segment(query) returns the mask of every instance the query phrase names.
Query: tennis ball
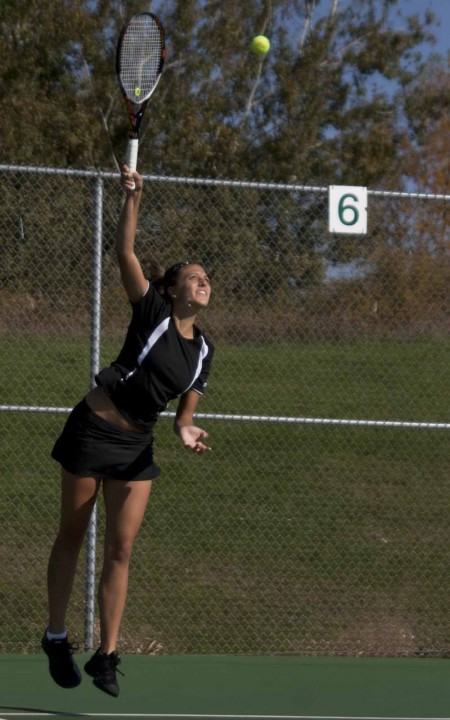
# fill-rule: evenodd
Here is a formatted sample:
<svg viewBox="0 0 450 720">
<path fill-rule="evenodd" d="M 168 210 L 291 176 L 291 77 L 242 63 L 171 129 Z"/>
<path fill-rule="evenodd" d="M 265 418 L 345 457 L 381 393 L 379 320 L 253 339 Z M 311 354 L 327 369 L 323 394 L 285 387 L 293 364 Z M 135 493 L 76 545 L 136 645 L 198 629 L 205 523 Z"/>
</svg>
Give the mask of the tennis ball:
<svg viewBox="0 0 450 720">
<path fill-rule="evenodd" d="M 259 55 L 260 54 L 265 54 L 269 51 L 270 47 L 270 42 L 268 38 L 264 35 L 260 35 L 254 37 L 251 42 L 251 49 L 252 53 Z"/>
</svg>

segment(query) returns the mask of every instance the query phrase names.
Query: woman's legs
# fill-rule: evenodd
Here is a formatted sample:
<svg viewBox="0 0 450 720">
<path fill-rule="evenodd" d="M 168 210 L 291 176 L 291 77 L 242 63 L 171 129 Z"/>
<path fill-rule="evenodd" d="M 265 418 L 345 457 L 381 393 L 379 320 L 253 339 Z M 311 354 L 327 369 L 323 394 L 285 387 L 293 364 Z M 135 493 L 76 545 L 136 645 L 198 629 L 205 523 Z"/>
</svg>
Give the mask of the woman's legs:
<svg viewBox="0 0 450 720">
<path fill-rule="evenodd" d="M 103 488 L 106 516 L 105 544 L 104 549 L 104 562 L 100 580 L 98 596 L 100 616 L 100 651 L 109 654 L 116 649 L 118 635 L 127 595 L 129 563 L 135 538 L 141 526 L 151 489 L 151 480 L 137 481 L 103 480 Z"/>
<path fill-rule="evenodd" d="M 65 617 L 73 585 L 78 557 L 83 540 L 97 495 L 100 482 L 98 478 L 76 476 L 62 469 L 61 490 L 61 510 L 59 531 L 52 549 L 48 566 L 47 581 L 49 608 L 49 617 L 48 630 L 52 633 L 62 633 L 65 629 Z"/>
</svg>

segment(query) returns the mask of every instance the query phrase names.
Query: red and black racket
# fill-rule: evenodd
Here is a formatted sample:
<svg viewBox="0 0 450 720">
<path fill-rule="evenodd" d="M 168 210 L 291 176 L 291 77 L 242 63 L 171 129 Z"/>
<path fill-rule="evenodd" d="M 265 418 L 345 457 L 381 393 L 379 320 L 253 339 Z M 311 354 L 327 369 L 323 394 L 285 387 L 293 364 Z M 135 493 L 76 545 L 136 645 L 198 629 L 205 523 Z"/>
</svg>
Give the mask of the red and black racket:
<svg viewBox="0 0 450 720">
<path fill-rule="evenodd" d="M 129 116 L 131 131 L 129 137 L 126 156 L 126 163 L 132 171 L 136 170 L 139 144 L 139 132 L 142 119 L 149 99 L 158 84 L 163 68 L 165 56 L 165 35 L 163 26 L 158 17 L 149 12 L 141 12 L 134 15 L 124 24 L 119 37 L 116 54 L 116 70 L 118 81 L 126 103 Z"/>
</svg>

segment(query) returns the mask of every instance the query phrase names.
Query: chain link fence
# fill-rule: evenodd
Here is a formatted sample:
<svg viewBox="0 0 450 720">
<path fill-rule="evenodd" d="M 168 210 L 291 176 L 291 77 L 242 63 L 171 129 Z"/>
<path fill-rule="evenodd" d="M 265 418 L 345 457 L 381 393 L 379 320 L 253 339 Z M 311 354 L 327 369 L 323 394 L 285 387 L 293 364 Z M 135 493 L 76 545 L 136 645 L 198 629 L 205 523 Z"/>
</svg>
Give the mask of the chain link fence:
<svg viewBox="0 0 450 720">
<path fill-rule="evenodd" d="M 446 655 L 450 647 L 448 612 L 450 553 L 447 531 L 450 512 L 449 432 L 450 261 L 449 234 L 450 197 L 369 191 L 367 235 L 330 234 L 327 223 L 328 188 L 229 182 L 184 178 L 146 177 L 136 250 L 150 275 L 152 267 L 186 259 L 202 261 L 212 276 L 213 299 L 198 323 L 217 347 L 209 388 L 199 407 L 198 423 L 209 431 L 213 452 L 202 458 L 188 456 L 171 430 L 173 406 L 160 418 L 155 435 L 155 459 L 162 468 L 133 555 L 128 601 L 120 641 L 120 650 L 145 653 L 206 653 L 386 655 Z M 69 410 L 92 385 L 94 373 L 116 357 L 131 313 L 121 285 L 114 253 L 115 228 L 122 198 L 117 175 L 1 165 L 0 358 L 0 531 L 0 651 L 37 652 L 47 617 L 45 578 L 48 555 L 57 530 L 59 503 L 59 469 L 49 456 Z M 68 624 L 72 638 L 96 646 L 98 631 L 93 585 L 101 562 L 101 541 L 97 552 L 94 533 L 101 539 L 104 520 L 101 501 L 80 564 Z"/>
</svg>

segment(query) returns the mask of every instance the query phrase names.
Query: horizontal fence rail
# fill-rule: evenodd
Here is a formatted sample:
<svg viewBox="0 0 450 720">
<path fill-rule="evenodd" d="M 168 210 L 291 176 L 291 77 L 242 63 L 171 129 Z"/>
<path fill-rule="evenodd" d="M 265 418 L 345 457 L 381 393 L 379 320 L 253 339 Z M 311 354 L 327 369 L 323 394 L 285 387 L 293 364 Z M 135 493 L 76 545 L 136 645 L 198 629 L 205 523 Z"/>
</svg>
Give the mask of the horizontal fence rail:
<svg viewBox="0 0 450 720">
<path fill-rule="evenodd" d="M 341 425 L 368 427 L 413 428 L 443 429 L 450 430 L 450 423 L 415 422 L 405 421 L 374 420 L 356 419 L 324 418 L 294 417 L 223 414 L 219 413 L 204 413 L 198 412 L 195 417 L 199 419 L 244 422 L 279 423 L 298 424 Z M 42 413 L 69 413 L 72 408 L 62 408 L 31 406 L 0 405 L 0 411 Z M 160 417 L 170 417 L 175 418 L 176 412 L 162 412 Z"/>
</svg>

